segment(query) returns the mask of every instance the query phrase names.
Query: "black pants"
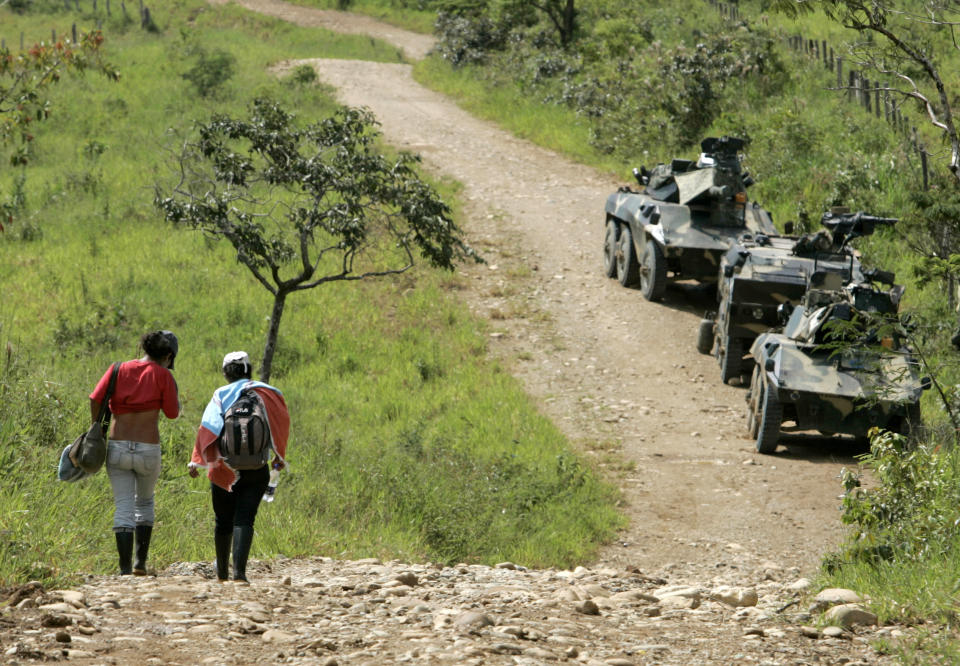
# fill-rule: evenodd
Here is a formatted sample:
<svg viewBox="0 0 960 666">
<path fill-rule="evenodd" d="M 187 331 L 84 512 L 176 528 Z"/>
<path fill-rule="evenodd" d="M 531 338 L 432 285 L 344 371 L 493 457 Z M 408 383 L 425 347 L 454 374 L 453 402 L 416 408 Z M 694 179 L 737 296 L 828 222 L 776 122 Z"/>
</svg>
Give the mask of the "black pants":
<svg viewBox="0 0 960 666">
<path fill-rule="evenodd" d="M 258 508 L 269 481 L 269 466 L 265 465 L 260 468 L 252 470 L 239 470 L 239 478 L 231 493 L 211 483 L 212 495 L 212 502 L 215 515 L 215 534 L 232 534 L 234 526 L 246 526 L 253 527 Z"/>
</svg>

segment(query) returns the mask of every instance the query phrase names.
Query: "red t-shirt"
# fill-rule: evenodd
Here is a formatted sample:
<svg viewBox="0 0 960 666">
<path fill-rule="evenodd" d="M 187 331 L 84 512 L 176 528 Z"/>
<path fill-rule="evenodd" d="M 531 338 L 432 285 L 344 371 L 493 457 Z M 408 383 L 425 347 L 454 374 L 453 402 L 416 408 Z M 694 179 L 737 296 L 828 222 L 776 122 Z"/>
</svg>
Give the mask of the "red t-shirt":
<svg viewBox="0 0 960 666">
<path fill-rule="evenodd" d="M 152 361 L 132 360 L 121 363 L 114 392 L 109 402 L 110 411 L 114 414 L 120 414 L 161 409 L 168 418 L 175 419 L 179 414 L 180 409 L 176 382 L 169 370 Z M 102 402 L 110 380 L 112 369 L 111 364 L 89 397 L 94 401 Z"/>
</svg>

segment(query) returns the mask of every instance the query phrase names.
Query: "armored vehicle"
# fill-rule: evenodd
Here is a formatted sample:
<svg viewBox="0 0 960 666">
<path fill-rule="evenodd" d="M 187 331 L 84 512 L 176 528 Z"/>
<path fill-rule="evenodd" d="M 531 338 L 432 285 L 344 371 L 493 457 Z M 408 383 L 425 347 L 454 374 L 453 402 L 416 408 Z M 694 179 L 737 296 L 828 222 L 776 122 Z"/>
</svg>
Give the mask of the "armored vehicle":
<svg viewBox="0 0 960 666">
<path fill-rule="evenodd" d="M 721 258 L 718 281 L 718 311 L 709 314 L 701 321 L 697 344 L 702 354 L 714 350 L 721 367 L 721 379 L 725 383 L 751 371 L 751 358 L 743 356 L 757 336 L 778 324 L 777 308 L 784 303 L 798 303 L 815 275 L 820 288 L 836 290 L 851 282 L 861 283 L 866 280 L 858 254 L 848 243 L 855 238 L 872 234 L 877 225 L 895 224 L 897 219 L 876 217 L 863 212 L 851 213 L 846 209 L 836 208 L 821 217 L 822 230 L 799 237 L 744 233 Z M 885 282 L 892 287 L 894 279 L 891 273 L 873 270 L 868 279 Z"/>
<path fill-rule="evenodd" d="M 812 284 L 797 307 L 780 306 L 787 321 L 781 331 L 763 333 L 755 339 L 750 351 L 756 362 L 748 395 L 748 431 L 760 453 L 774 453 L 782 431 L 818 431 L 824 435 L 847 434 L 864 441 L 869 429 L 874 426 L 905 433 L 920 425 L 920 396 L 931 383 L 917 376 L 918 367 L 906 343 L 905 333 L 897 314 L 902 286 L 883 291 L 873 285 L 852 283 L 840 290 L 823 289 L 822 285 Z"/>
<path fill-rule="evenodd" d="M 647 300 L 657 300 L 663 296 L 668 280 L 692 279 L 712 283 L 717 279 L 720 257 L 742 232 L 774 233 L 775 229 L 769 214 L 758 205 L 747 200 L 746 189 L 753 181 L 741 168 L 739 153 L 744 144 L 743 140 L 731 137 L 711 138 L 701 141 L 702 153 L 698 160 L 675 159 L 668 165 L 660 164 L 651 171 L 634 169 L 634 174 L 643 191 L 624 186 L 608 197 L 605 207 L 604 271 L 608 277 L 616 277 L 623 286 L 630 286 L 639 281 L 641 291 Z"/>
</svg>

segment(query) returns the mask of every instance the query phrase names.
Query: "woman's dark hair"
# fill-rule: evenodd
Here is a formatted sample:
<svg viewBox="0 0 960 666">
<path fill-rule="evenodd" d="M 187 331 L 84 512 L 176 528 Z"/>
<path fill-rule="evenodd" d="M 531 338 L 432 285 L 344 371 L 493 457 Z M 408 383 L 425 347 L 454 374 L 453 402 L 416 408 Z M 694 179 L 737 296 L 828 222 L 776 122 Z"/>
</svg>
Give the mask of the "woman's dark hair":
<svg viewBox="0 0 960 666">
<path fill-rule="evenodd" d="M 223 367 L 223 373 L 227 381 L 231 383 L 240 379 L 250 379 L 252 369 L 250 365 L 243 363 L 230 363 Z"/>
<path fill-rule="evenodd" d="M 175 357 L 178 351 L 178 343 L 175 335 L 168 331 L 155 331 L 143 335 L 140 342 L 141 346 L 145 353 L 153 359 L 162 359 L 171 354 Z"/>
</svg>

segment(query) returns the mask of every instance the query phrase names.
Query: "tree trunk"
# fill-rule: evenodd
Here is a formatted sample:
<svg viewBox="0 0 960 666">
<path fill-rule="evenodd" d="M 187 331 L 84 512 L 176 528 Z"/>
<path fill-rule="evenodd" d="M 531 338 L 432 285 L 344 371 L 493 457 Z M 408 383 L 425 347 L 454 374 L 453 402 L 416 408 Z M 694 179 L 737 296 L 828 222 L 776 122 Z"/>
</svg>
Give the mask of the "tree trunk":
<svg viewBox="0 0 960 666">
<path fill-rule="evenodd" d="M 278 290 L 275 295 L 274 303 L 270 319 L 266 342 L 263 357 L 260 374 L 260 380 L 265 383 L 269 383 L 271 373 L 272 361 L 276 346 L 280 324 L 284 309 L 286 299 L 288 292 L 282 290 Z"/>
<path fill-rule="evenodd" d="M 573 41 L 575 34 L 575 4 L 574 0 L 567 0 L 563 13 L 563 23 L 562 38 L 564 46 L 568 45 Z"/>
</svg>

